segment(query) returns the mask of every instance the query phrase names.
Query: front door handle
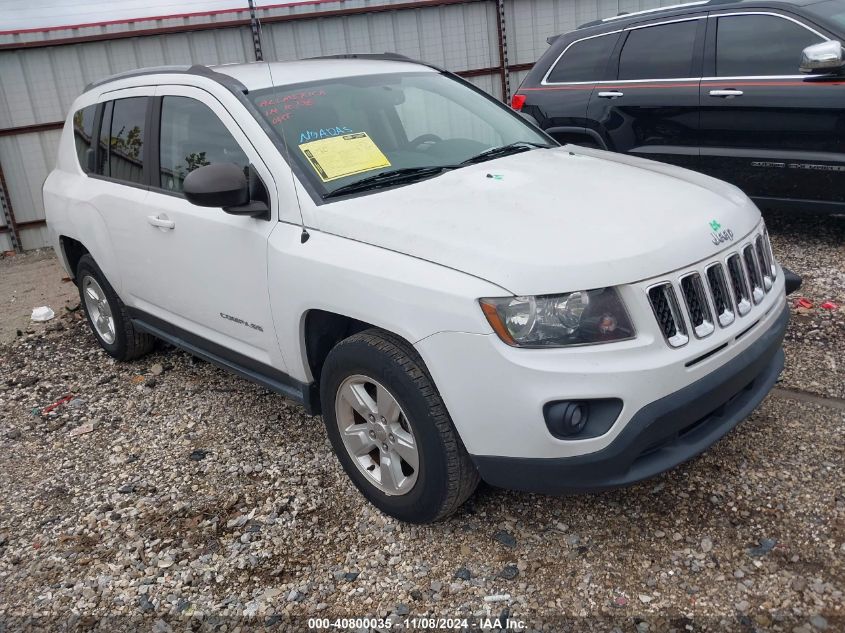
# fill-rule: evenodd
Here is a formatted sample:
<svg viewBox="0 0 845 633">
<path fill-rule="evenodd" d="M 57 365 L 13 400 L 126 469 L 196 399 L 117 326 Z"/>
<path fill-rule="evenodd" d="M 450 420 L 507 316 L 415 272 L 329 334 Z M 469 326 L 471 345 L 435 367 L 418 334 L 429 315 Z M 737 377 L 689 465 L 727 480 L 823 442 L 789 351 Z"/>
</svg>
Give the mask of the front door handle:
<svg viewBox="0 0 845 633">
<path fill-rule="evenodd" d="M 620 91 L 601 91 L 596 95 L 600 98 L 615 99 L 624 96 L 624 93 Z"/>
<path fill-rule="evenodd" d="M 709 95 L 713 97 L 726 98 L 731 98 L 743 95 L 743 91 L 734 89 L 715 89 L 709 91 Z"/>
<path fill-rule="evenodd" d="M 157 216 L 148 216 L 147 219 L 150 225 L 164 229 L 175 229 L 175 222 L 171 220 Z"/>
</svg>

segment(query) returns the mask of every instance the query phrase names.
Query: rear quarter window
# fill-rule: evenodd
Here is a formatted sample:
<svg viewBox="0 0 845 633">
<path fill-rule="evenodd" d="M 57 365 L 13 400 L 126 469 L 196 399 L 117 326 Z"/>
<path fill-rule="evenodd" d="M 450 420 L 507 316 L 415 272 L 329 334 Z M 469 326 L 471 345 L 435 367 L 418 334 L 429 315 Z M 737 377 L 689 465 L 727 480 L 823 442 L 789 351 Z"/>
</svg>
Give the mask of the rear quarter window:
<svg viewBox="0 0 845 633">
<path fill-rule="evenodd" d="M 577 41 L 567 46 L 562 54 L 557 60 L 546 78 L 546 83 L 590 82 L 598 80 L 618 38 L 618 33 L 601 35 Z"/>
<path fill-rule="evenodd" d="M 87 173 L 93 171 L 94 139 L 93 140 L 96 109 L 96 105 L 91 105 L 75 112 L 73 116 L 73 127 L 74 141 L 79 164 L 82 170 Z"/>
</svg>

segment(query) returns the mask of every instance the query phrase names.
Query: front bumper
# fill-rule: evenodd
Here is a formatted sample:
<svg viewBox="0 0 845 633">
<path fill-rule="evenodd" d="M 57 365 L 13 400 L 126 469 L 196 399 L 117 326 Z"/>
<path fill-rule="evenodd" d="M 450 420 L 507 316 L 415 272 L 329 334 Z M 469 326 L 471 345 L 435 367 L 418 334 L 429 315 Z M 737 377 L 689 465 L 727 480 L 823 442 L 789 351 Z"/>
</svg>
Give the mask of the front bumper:
<svg viewBox="0 0 845 633">
<path fill-rule="evenodd" d="M 627 485 L 650 477 L 681 464 L 701 453 L 725 435 L 751 413 L 773 387 L 784 365 L 784 354 L 780 346 L 790 317 L 786 306 L 767 325 L 767 329 L 749 346 L 728 362 L 702 378 L 639 409 L 610 444 L 600 450 L 586 454 L 555 458 L 510 457 L 474 455 L 473 459 L 483 479 L 492 485 L 517 490 L 548 493 L 586 492 Z"/>
</svg>

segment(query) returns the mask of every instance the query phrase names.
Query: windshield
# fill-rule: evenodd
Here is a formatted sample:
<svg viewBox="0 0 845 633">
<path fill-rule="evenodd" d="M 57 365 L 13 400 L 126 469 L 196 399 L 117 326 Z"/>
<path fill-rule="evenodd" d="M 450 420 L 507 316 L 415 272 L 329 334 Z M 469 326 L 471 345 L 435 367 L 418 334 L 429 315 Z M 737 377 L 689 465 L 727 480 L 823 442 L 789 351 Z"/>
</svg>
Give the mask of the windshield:
<svg viewBox="0 0 845 633">
<path fill-rule="evenodd" d="M 828 0 L 809 5 L 804 8 L 809 12 L 816 15 L 840 30 L 845 29 L 845 0 Z"/>
<path fill-rule="evenodd" d="M 286 146 L 291 159 L 321 196 L 328 197 L 336 190 L 354 190 L 359 181 L 389 180 L 391 176 L 401 176 L 403 181 L 389 184 L 402 184 L 441 173 L 439 167 L 452 169 L 490 149 L 518 144 L 514 151 L 524 151 L 532 146 L 549 146 L 549 139 L 503 106 L 446 75 L 434 72 L 415 72 L 346 77 L 254 91 L 249 96 L 262 116 Z M 494 159 L 505 151 L 488 156 Z M 382 173 L 386 178 L 372 178 Z"/>
</svg>

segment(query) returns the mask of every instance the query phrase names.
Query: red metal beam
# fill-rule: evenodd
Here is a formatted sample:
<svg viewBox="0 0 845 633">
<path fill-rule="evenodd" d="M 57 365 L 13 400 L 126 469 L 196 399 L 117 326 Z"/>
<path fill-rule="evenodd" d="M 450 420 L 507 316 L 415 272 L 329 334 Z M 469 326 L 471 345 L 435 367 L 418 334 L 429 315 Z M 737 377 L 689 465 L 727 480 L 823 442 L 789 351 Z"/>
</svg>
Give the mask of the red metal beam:
<svg viewBox="0 0 845 633">
<path fill-rule="evenodd" d="M 10 128 L 0 129 L 0 137 L 17 135 L 30 133 L 34 133 L 56 129 L 61 129 L 64 125 L 64 121 L 55 121 L 57 122 L 52 122 L 19 126 Z"/>
<path fill-rule="evenodd" d="M 33 228 L 39 226 L 46 225 L 46 220 L 42 219 L 43 220 L 38 220 L 23 222 L 16 222 L 15 227 L 18 231 L 22 229 Z M 0 226 L 0 234 L 8 233 L 10 230 L 8 226 Z"/>
<path fill-rule="evenodd" d="M 0 44 L 0 51 L 51 47 L 60 45 L 124 39 L 136 37 L 221 29 L 249 26 L 249 19 L 237 19 L 221 22 L 212 22 L 133 30 L 54 39 Z M 377 13 L 443 6 L 467 4 L 478 2 L 488 2 L 492 0 L 415 0 L 415 1 L 392 4 L 293 14 L 268 16 L 261 18 L 261 24 L 268 24 L 325 18 Z"/>
</svg>

